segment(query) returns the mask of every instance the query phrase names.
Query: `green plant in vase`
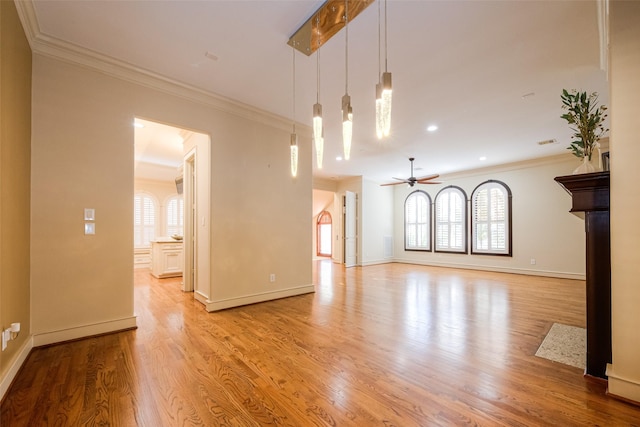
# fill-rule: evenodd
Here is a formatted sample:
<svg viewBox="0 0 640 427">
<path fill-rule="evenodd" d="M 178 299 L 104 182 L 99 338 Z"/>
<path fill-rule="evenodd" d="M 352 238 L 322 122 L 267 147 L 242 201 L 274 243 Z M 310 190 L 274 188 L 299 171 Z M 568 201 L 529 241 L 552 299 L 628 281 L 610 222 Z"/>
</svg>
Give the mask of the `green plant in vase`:
<svg viewBox="0 0 640 427">
<path fill-rule="evenodd" d="M 610 129 L 605 129 L 604 122 L 607 116 L 606 112 L 607 107 L 603 105 L 597 106 L 598 94 L 594 92 L 588 95 L 586 91 L 580 92 L 573 90 L 569 92 L 564 88 L 561 95 L 562 105 L 562 109 L 567 111 L 560 117 L 568 122 L 573 133 L 571 142 L 568 148 L 577 157 L 583 160 L 584 167 L 591 167 L 591 170 L 585 170 L 585 172 L 594 171 L 590 163 L 594 151 L 598 146 L 598 141 Z M 573 172 L 580 172 L 578 169 Z"/>
</svg>

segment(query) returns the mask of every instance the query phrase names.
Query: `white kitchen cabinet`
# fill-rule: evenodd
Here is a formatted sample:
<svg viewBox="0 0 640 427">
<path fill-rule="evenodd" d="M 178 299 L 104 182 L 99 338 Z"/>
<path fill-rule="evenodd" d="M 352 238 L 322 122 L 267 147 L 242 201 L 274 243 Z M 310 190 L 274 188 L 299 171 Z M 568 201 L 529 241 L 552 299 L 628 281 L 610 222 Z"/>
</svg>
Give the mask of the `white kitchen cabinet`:
<svg viewBox="0 0 640 427">
<path fill-rule="evenodd" d="M 151 258 L 152 264 L 152 274 L 154 277 L 161 278 L 182 276 L 184 262 L 183 253 L 183 244 L 174 240 L 160 240 L 152 242 Z"/>
</svg>

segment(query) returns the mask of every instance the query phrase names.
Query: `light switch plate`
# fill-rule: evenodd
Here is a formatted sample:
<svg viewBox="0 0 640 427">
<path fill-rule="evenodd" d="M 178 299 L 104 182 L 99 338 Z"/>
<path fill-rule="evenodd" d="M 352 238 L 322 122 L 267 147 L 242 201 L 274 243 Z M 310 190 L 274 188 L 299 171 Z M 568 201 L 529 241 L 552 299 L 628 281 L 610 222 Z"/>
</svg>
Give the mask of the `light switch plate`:
<svg viewBox="0 0 640 427">
<path fill-rule="evenodd" d="M 2 338 L 2 351 L 3 351 L 7 348 L 7 344 L 10 338 L 10 332 L 8 329 L 1 332 Z"/>
<path fill-rule="evenodd" d="M 85 208 L 84 211 L 84 220 L 87 221 L 95 221 L 95 209 L 91 208 Z"/>
<path fill-rule="evenodd" d="M 85 223 L 85 235 L 95 235 L 95 223 Z"/>
</svg>

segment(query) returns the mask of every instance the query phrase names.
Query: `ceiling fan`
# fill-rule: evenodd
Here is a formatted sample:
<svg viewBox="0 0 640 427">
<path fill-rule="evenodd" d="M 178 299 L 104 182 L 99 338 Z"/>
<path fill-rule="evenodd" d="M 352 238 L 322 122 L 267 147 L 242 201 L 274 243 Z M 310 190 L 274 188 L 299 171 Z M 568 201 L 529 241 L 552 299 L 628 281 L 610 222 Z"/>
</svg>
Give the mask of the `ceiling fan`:
<svg viewBox="0 0 640 427">
<path fill-rule="evenodd" d="M 406 183 L 412 188 L 416 183 L 421 184 L 441 184 L 441 182 L 431 181 L 432 180 L 439 177 L 439 174 L 435 174 L 421 177 L 417 178 L 413 176 L 413 161 L 416 160 L 413 157 L 409 158 L 411 164 L 411 175 L 409 179 L 404 179 L 393 177 L 391 177 L 399 182 L 394 182 L 385 184 L 381 184 L 381 186 L 386 186 L 402 184 Z"/>
</svg>

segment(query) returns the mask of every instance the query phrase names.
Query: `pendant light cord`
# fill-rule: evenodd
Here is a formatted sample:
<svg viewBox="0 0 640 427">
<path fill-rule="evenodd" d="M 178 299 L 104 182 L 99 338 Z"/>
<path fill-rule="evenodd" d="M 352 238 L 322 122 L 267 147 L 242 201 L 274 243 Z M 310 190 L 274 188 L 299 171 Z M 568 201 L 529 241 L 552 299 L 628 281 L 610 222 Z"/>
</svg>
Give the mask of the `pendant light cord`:
<svg viewBox="0 0 640 427">
<path fill-rule="evenodd" d="M 346 36 L 345 49 L 345 94 L 348 94 L 348 21 L 348 0 L 345 0 L 345 32 Z"/>
<path fill-rule="evenodd" d="M 387 0 L 384 0 L 385 9 L 384 14 L 384 25 L 385 45 L 385 72 L 387 72 L 387 22 Z"/>
<path fill-rule="evenodd" d="M 378 67 L 379 83 L 381 80 L 381 9 L 380 4 L 381 0 L 378 0 L 378 53 Z"/>
<path fill-rule="evenodd" d="M 318 44 L 317 55 L 317 101 L 315 101 L 319 104 L 320 82 L 320 54 L 321 42 L 319 24 L 319 16 L 317 16 L 316 19 L 316 24 L 317 40 Z"/>
<path fill-rule="evenodd" d="M 292 104 L 293 116 L 293 132 L 295 135 L 295 131 L 296 125 L 295 127 L 296 119 L 296 77 L 295 56 L 295 40 L 294 42 L 294 46 L 292 46 L 293 60 L 292 59 L 293 65 L 293 100 Z"/>
</svg>

